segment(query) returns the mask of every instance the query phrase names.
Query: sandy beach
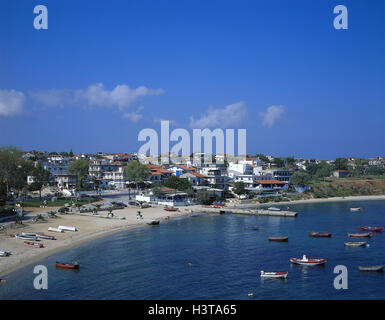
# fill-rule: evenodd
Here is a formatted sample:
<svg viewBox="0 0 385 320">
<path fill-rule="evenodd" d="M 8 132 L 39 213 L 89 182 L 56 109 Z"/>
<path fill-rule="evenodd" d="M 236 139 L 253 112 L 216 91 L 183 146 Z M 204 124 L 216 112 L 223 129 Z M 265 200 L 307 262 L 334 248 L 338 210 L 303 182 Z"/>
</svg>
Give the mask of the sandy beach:
<svg viewBox="0 0 385 320">
<path fill-rule="evenodd" d="M 102 211 L 98 216 L 74 212 L 71 214 L 58 214 L 56 218 L 51 218 L 41 222 L 23 222 L 23 225 L 14 226 L 0 231 L 0 250 L 6 250 L 11 252 L 11 255 L 7 257 L 0 257 L 0 277 L 30 264 L 32 264 L 50 255 L 98 238 L 122 231 L 140 227 L 151 227 L 145 223 L 152 220 L 159 220 L 163 221 L 177 217 L 186 216 L 191 215 L 192 212 L 204 212 L 204 208 L 198 205 L 181 208 L 176 212 L 168 212 L 159 206 L 154 206 L 149 208 L 141 209 L 137 207 L 130 207 L 114 211 L 115 218 L 107 218 L 107 211 Z M 300 200 L 281 202 L 277 203 L 275 202 L 260 204 L 256 204 L 257 207 L 275 204 L 273 205 L 345 201 L 376 200 L 385 200 L 385 195 L 375 195 L 371 196 L 359 196 L 313 199 Z M 10 235 L 22 232 L 40 232 L 55 236 L 56 240 L 41 240 L 45 248 L 35 248 L 26 246 L 22 240 L 10 237 Z M 79 230 L 75 232 L 67 231 L 63 233 L 49 232 L 47 227 L 53 227 L 57 228 L 59 225 L 74 226 Z M 55 208 L 38 208 L 30 209 L 26 208 L 29 217 L 51 210 Z M 142 212 L 143 220 L 136 219 L 136 215 L 138 210 Z"/>
<path fill-rule="evenodd" d="M 0 277 L 30 264 L 32 264 L 50 255 L 92 240 L 118 232 L 134 228 L 143 227 L 153 228 L 145 223 L 152 220 L 159 220 L 163 221 L 177 217 L 186 216 L 190 214 L 192 209 L 197 210 L 201 206 L 192 206 L 181 208 L 175 212 L 170 212 L 163 210 L 163 207 L 153 206 L 153 207 L 141 209 L 137 207 L 130 207 L 113 211 L 115 218 L 107 218 L 107 211 L 100 212 L 98 216 L 74 212 L 71 214 L 58 214 L 56 218 L 51 218 L 41 222 L 24 221 L 22 225 L 15 226 L 0 231 L 0 250 L 6 250 L 11 252 L 11 255 L 7 257 L 0 257 Z M 38 242 L 43 244 L 45 248 L 39 248 L 29 247 L 25 245 L 23 240 L 12 237 L 10 235 L 23 232 L 31 233 L 40 232 L 46 234 L 53 235 L 57 240 L 42 240 Z M 79 230 L 75 232 L 67 231 L 60 233 L 47 231 L 50 226 L 56 228 L 60 225 L 69 226 L 74 226 Z M 41 208 L 30 210 L 26 208 L 29 217 L 51 210 L 55 208 Z M 142 213 L 143 220 L 137 219 L 136 217 L 138 209 Z"/>
</svg>

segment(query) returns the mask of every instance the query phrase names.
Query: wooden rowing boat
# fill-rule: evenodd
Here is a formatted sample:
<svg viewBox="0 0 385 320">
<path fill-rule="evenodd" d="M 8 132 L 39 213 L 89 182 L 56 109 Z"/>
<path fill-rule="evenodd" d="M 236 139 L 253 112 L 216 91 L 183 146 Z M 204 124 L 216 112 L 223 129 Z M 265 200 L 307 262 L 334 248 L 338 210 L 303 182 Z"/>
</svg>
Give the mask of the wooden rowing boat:
<svg viewBox="0 0 385 320">
<path fill-rule="evenodd" d="M 57 268 L 70 269 L 79 269 L 79 265 L 78 262 L 75 261 L 74 263 L 68 263 L 60 262 L 56 261 L 55 265 Z"/>
<path fill-rule="evenodd" d="M 308 234 L 310 235 L 308 236 L 313 237 L 330 237 L 333 235 L 330 233 L 324 233 L 316 232 L 312 232 Z"/>
<path fill-rule="evenodd" d="M 361 238 L 366 237 L 371 237 L 372 235 L 372 233 L 368 232 L 370 233 L 348 233 L 348 236 L 351 237 L 357 237 Z"/>
<path fill-rule="evenodd" d="M 380 232 L 384 231 L 384 228 L 382 227 L 366 226 L 359 226 L 359 230 L 361 231 L 365 231 Z"/>
<path fill-rule="evenodd" d="M 355 247 L 364 246 L 368 245 L 367 242 L 345 242 L 344 245 L 346 246 Z"/>
<path fill-rule="evenodd" d="M 25 245 L 37 248 L 42 248 L 44 247 L 42 243 L 32 242 L 34 241 L 24 241 L 24 243 Z"/>
<path fill-rule="evenodd" d="M 166 211 L 172 212 L 179 211 L 179 208 L 167 207 L 163 209 Z"/>
<path fill-rule="evenodd" d="M 260 274 L 261 277 L 276 278 L 282 278 L 286 279 L 288 275 L 288 272 L 267 272 L 261 271 Z"/>
<path fill-rule="evenodd" d="M 316 258 L 308 259 L 304 254 L 302 258 L 290 258 L 290 262 L 296 264 L 304 265 L 309 266 L 321 265 L 326 263 L 327 261 L 328 260 L 324 258 L 322 259 Z"/>
<path fill-rule="evenodd" d="M 385 265 L 379 265 L 375 266 L 360 266 L 358 267 L 360 271 L 365 271 L 378 272 L 382 272 L 384 267 L 385 267 Z"/>
<path fill-rule="evenodd" d="M 284 237 L 269 237 L 268 240 L 270 241 L 283 242 L 287 242 L 289 238 L 288 236 Z"/>
<path fill-rule="evenodd" d="M 10 251 L 4 250 L 0 250 L 0 256 L 3 257 L 9 256 L 11 253 Z"/>
<path fill-rule="evenodd" d="M 47 240 L 55 240 L 57 239 L 53 236 L 41 233 L 36 233 L 36 236 L 39 238 Z"/>
</svg>

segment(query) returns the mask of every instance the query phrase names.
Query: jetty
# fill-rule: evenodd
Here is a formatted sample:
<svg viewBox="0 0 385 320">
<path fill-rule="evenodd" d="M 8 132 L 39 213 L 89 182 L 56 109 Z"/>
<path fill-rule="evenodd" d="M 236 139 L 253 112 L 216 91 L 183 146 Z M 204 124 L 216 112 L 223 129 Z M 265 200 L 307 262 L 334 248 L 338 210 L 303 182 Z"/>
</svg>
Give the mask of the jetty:
<svg viewBox="0 0 385 320">
<path fill-rule="evenodd" d="M 194 213 L 204 212 L 207 213 L 230 214 L 252 215 L 261 216 L 266 216 L 287 217 L 295 217 L 299 214 L 297 212 L 280 210 L 280 211 L 264 209 L 250 209 L 232 208 L 228 208 L 224 207 L 220 208 L 203 207 L 200 209 L 195 209 L 191 211 Z"/>
</svg>

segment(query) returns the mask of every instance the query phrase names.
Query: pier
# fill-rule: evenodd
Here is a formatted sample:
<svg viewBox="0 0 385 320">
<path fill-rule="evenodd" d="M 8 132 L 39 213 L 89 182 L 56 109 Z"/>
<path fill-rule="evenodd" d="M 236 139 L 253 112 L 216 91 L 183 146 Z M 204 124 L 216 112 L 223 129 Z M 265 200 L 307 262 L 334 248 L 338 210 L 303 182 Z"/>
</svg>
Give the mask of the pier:
<svg viewBox="0 0 385 320">
<path fill-rule="evenodd" d="M 208 213 L 229 214 L 253 215 L 260 216 L 266 216 L 287 217 L 295 217 L 299 214 L 297 212 L 289 211 L 285 211 L 281 210 L 279 211 L 263 209 L 248 209 L 232 208 L 228 208 L 225 207 L 221 208 L 208 208 L 196 209 L 191 212 L 197 213 L 202 212 Z"/>
</svg>

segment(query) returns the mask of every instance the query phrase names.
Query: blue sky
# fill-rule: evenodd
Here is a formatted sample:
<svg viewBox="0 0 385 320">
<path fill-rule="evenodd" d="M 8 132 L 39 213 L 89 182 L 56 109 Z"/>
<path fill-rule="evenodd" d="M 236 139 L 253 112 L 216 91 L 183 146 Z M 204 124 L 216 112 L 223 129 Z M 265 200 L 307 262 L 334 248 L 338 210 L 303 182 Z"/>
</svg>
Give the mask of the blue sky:
<svg viewBox="0 0 385 320">
<path fill-rule="evenodd" d="M 137 141 L 138 132 L 145 127 L 160 131 L 160 119 L 172 120 L 172 127 L 191 130 L 196 127 L 247 129 L 247 152 L 282 156 L 313 157 L 328 159 L 347 156 L 370 157 L 385 154 L 385 106 L 384 1 L 371 0 L 258 1 L 179 1 L 141 1 L 3 0 L 0 5 L 0 145 L 15 145 L 25 149 L 84 152 L 136 152 L 142 143 Z M 48 7 L 48 30 L 35 30 L 33 26 L 33 7 L 39 3 Z M 333 26 L 333 8 L 341 3 L 348 8 L 348 30 L 336 30 Z"/>
</svg>

